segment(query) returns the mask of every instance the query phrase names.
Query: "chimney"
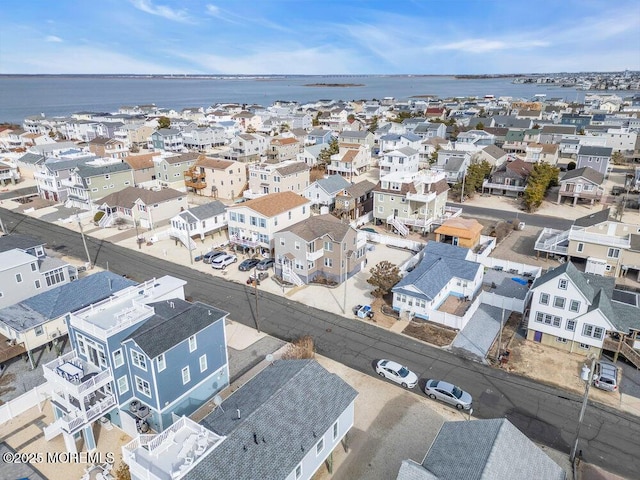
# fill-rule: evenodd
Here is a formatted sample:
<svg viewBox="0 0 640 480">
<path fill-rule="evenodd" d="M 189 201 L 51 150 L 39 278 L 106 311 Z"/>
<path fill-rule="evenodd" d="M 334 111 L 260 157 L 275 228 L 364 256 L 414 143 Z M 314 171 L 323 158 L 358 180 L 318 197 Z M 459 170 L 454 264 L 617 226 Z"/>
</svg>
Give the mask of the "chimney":
<svg viewBox="0 0 640 480">
<path fill-rule="evenodd" d="M 112 280 L 110 277 L 108 280 L 109 288 L 109 290 L 112 290 Z"/>
</svg>

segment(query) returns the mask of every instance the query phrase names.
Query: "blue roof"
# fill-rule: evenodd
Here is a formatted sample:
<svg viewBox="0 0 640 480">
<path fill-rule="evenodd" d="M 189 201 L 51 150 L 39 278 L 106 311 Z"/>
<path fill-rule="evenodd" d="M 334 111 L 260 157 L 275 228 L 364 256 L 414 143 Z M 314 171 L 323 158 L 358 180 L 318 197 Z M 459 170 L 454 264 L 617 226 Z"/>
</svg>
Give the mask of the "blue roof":
<svg viewBox="0 0 640 480">
<path fill-rule="evenodd" d="M 345 178 L 338 174 L 334 174 L 322 179 L 317 180 L 318 185 L 326 191 L 327 193 L 332 194 L 336 193 L 350 186 L 351 185 Z"/>
</svg>

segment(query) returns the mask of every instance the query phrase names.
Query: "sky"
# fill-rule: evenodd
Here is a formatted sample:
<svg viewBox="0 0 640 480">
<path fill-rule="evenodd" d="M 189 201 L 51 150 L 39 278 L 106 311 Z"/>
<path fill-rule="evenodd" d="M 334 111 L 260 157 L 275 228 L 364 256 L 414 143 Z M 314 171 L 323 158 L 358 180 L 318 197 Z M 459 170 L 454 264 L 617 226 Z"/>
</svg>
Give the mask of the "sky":
<svg viewBox="0 0 640 480">
<path fill-rule="evenodd" d="M 194 0 L 3 0 L 0 10 L 0 74 L 370 74 L 486 74 L 640 70 L 640 0 L 539 0 L 535 2 L 520 0 Z"/>
</svg>

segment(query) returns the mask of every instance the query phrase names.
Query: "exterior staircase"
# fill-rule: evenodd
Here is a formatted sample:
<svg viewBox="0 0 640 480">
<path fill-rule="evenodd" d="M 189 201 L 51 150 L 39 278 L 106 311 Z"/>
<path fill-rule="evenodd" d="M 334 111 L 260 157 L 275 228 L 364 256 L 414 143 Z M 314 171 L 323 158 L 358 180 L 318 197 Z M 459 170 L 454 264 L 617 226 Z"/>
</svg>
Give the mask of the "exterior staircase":
<svg viewBox="0 0 640 480">
<path fill-rule="evenodd" d="M 629 345 L 624 342 L 621 344 L 620 353 L 639 370 L 640 368 L 640 353 L 634 349 Z"/>
<path fill-rule="evenodd" d="M 182 230 L 172 229 L 170 235 L 172 237 L 176 238 L 182 242 L 190 251 L 196 249 L 196 244 L 190 236 L 186 232 Z"/>
<path fill-rule="evenodd" d="M 535 244 L 535 250 L 544 252 L 562 254 L 566 254 L 568 250 L 570 230 L 561 231 L 545 228 L 538 239 Z"/>
<path fill-rule="evenodd" d="M 392 215 L 393 216 L 391 216 L 387 218 L 387 222 L 395 227 L 399 234 L 403 236 L 406 236 L 409 232 L 408 228 L 405 225 Z"/>
<path fill-rule="evenodd" d="M 54 438 L 62 432 L 62 426 L 66 423 L 61 417 L 53 423 L 43 428 L 44 439 L 48 441 Z"/>
<path fill-rule="evenodd" d="M 304 283 L 300 277 L 296 274 L 288 263 L 283 264 L 282 274 L 283 280 L 294 284 L 298 286 L 304 285 Z"/>
<path fill-rule="evenodd" d="M 113 222 L 115 217 L 111 214 L 107 214 L 105 213 L 100 220 L 98 224 L 101 228 L 105 228 L 110 226 Z"/>
</svg>

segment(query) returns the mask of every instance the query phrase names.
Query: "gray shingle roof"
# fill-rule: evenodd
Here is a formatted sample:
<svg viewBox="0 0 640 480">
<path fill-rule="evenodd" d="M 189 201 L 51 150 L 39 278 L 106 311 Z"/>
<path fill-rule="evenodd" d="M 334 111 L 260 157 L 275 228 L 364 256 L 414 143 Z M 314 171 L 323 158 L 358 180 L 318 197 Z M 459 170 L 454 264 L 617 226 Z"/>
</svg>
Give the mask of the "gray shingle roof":
<svg viewBox="0 0 640 480">
<path fill-rule="evenodd" d="M 130 339 L 134 341 L 151 360 L 210 325 L 225 318 L 228 313 L 217 308 L 200 302 L 190 303 L 177 298 L 169 300 L 148 304 L 154 308 L 155 314 L 126 338 L 123 342 Z"/>
<path fill-rule="evenodd" d="M 343 189 L 347 188 L 350 184 L 345 178 L 338 174 L 334 174 L 322 179 L 317 180 L 316 183 L 329 194 L 335 194 Z"/>
<path fill-rule="evenodd" d="M 132 171 L 131 166 L 125 162 L 119 162 L 106 165 L 95 166 L 83 164 L 79 164 L 76 168 L 77 173 L 81 178 L 85 178 L 114 173 L 125 171 Z"/>
<path fill-rule="evenodd" d="M 604 175 L 598 171 L 590 167 L 584 167 L 568 171 L 562 178 L 561 181 L 564 181 L 582 177 L 597 185 L 601 185 L 604 181 Z"/>
<path fill-rule="evenodd" d="M 610 157 L 612 153 L 612 148 L 608 147 L 589 146 L 581 145 L 577 155 L 595 156 L 604 157 Z"/>
<path fill-rule="evenodd" d="M 446 422 L 442 427 L 427 454 L 422 464 L 425 469 L 433 474 L 440 480 L 509 480 L 513 479 L 524 480 L 564 480 L 566 475 L 563 469 L 559 466 L 512 424 L 506 419 L 477 420 L 464 422 Z"/>
<path fill-rule="evenodd" d="M 348 224 L 344 224 L 336 217 L 330 214 L 323 214 L 310 217 L 289 227 L 282 230 L 290 232 L 309 242 L 328 234 L 334 241 L 342 241 L 347 233 L 352 227 Z"/>
<path fill-rule="evenodd" d="M 12 234 L 0 236 L 0 252 L 16 249 L 19 249 L 24 251 L 39 246 L 45 245 L 47 243 L 40 239 L 29 235 L 18 234 L 12 233 Z"/>
<path fill-rule="evenodd" d="M 286 176 L 301 172 L 310 170 L 310 166 L 303 162 L 294 162 L 276 169 L 282 176 Z"/>
<path fill-rule="evenodd" d="M 336 375 L 330 373 L 313 360 L 280 360 L 269 366 L 224 401 L 222 406 L 203 419 L 201 424 L 220 435 L 227 435 L 226 439 L 190 471 L 187 478 L 194 480 L 228 480 L 285 479 L 317 443 L 320 435 L 328 431 L 338 418 L 356 398 L 357 392 Z M 241 412 L 237 420 L 237 410 Z"/>
<path fill-rule="evenodd" d="M 472 281 L 481 267 L 480 263 L 464 260 L 469 249 L 454 246 L 438 242 L 429 242 L 425 248 L 423 258 L 413 271 L 409 272 L 404 278 L 393 287 L 392 291 L 431 301 L 444 287 L 452 278 L 460 278 Z M 411 285 L 421 293 L 412 290 L 406 289 Z"/>
<path fill-rule="evenodd" d="M 411 460 L 403 460 L 398 474 L 395 480 L 438 480 L 438 477 L 427 471 L 420 465 Z"/>
<path fill-rule="evenodd" d="M 35 165 L 43 163 L 45 161 L 45 157 L 42 155 L 31 153 L 25 153 L 24 155 L 20 157 L 17 161 L 24 163 Z"/>
<path fill-rule="evenodd" d="M 599 224 L 608 221 L 610 212 L 609 208 L 584 216 L 574 220 L 573 226 L 587 227 Z"/>
<path fill-rule="evenodd" d="M 222 214 L 226 211 L 226 207 L 223 203 L 218 200 L 214 200 L 214 201 L 194 207 L 180 214 L 183 219 L 188 222 L 194 217 L 199 220 L 203 220 L 209 218 Z"/>
<path fill-rule="evenodd" d="M 103 271 L 60 286 L 0 310 L 0 321 L 19 331 L 24 331 L 62 316 L 68 313 L 73 312 L 104 299 L 116 292 L 137 283 L 110 272 Z"/>
</svg>

